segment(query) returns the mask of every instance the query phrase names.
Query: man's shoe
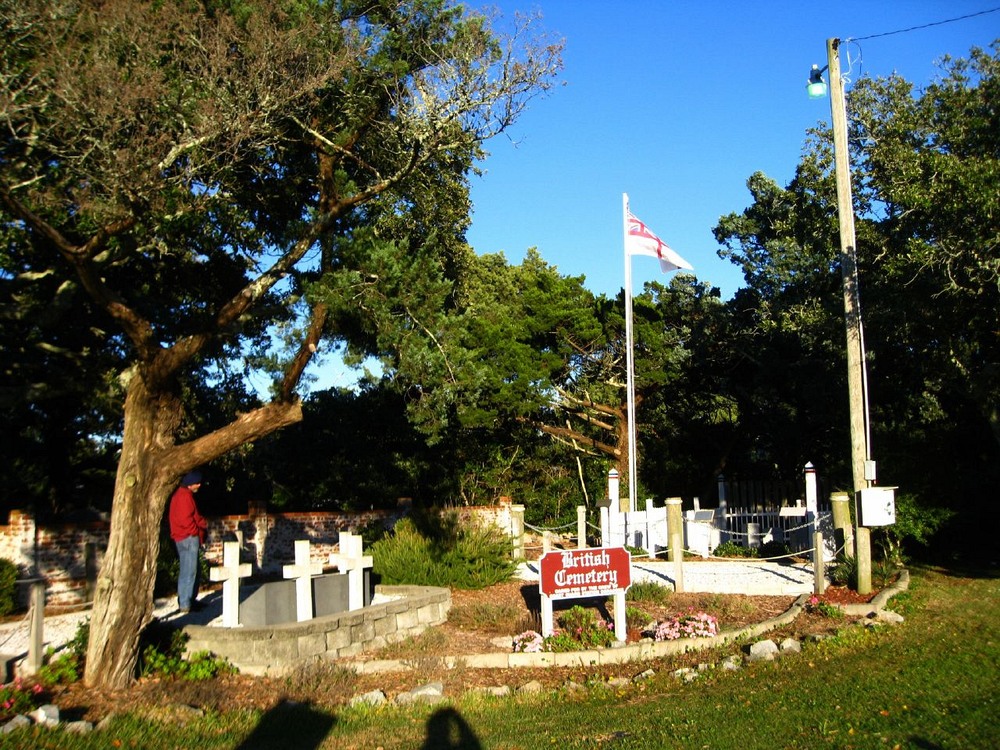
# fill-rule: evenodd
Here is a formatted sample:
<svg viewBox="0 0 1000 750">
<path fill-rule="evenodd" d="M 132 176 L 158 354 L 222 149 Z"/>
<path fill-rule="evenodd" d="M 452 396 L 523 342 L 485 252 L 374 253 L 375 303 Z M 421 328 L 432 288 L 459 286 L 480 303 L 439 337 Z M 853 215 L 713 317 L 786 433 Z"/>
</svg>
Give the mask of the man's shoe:
<svg viewBox="0 0 1000 750">
<path fill-rule="evenodd" d="M 178 611 L 182 614 L 187 614 L 191 612 L 191 608 L 189 607 L 180 607 Z"/>
</svg>

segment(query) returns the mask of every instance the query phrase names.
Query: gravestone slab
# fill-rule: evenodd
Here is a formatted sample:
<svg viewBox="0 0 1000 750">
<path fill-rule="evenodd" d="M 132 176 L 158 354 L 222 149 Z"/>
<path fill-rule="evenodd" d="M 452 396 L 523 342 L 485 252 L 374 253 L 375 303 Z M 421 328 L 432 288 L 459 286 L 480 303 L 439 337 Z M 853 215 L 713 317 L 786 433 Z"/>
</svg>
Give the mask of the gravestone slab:
<svg viewBox="0 0 1000 750">
<path fill-rule="evenodd" d="M 337 573 L 318 576 L 312 579 L 314 610 L 316 618 L 347 611 L 349 599 L 348 582 L 348 575 Z"/>
<path fill-rule="evenodd" d="M 313 589 L 314 617 L 319 617 L 335 614 L 349 610 L 349 574 L 343 573 L 333 573 L 313 577 L 312 581 Z M 374 590 L 371 580 L 371 570 L 365 569 L 363 577 L 363 606 L 370 606 Z"/>
<path fill-rule="evenodd" d="M 244 627 L 264 627 L 297 622 L 297 612 L 294 580 L 267 582 L 248 594 L 239 606 L 240 622 Z M 313 600 L 313 617 L 320 617 L 348 611 L 349 601 L 348 574 L 333 573 L 315 576 L 311 579 Z M 364 606 L 370 606 L 373 590 L 370 571 L 366 569 L 364 577 Z"/>
<path fill-rule="evenodd" d="M 239 623 L 246 627 L 264 627 L 297 621 L 295 591 L 295 580 L 269 582 L 263 584 L 249 594 L 239 605 Z"/>
</svg>

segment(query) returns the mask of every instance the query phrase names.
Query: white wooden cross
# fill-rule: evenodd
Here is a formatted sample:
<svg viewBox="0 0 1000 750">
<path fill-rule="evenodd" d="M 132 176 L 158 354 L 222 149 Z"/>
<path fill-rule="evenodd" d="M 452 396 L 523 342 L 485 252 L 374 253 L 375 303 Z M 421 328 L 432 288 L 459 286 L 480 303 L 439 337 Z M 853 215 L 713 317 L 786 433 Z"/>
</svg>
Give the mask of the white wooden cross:
<svg viewBox="0 0 1000 750">
<path fill-rule="evenodd" d="M 283 566 L 283 578 L 295 578 L 297 621 L 302 622 L 313 618 L 313 606 L 311 576 L 322 574 L 322 567 L 320 563 L 310 564 L 310 540 L 296 540 L 294 544 L 295 564 Z"/>
<path fill-rule="evenodd" d="M 348 606 L 349 612 L 364 607 L 364 569 L 373 567 L 373 557 L 363 555 L 363 538 L 359 535 L 355 535 L 349 532 L 341 532 L 339 538 L 339 553 L 331 553 L 330 558 L 330 564 L 337 566 L 340 571 L 348 573 Z"/>
<path fill-rule="evenodd" d="M 223 546 L 223 565 L 211 568 L 209 572 L 211 581 L 223 581 L 223 627 L 237 627 L 239 623 L 239 579 L 250 576 L 252 566 L 248 563 L 239 563 L 240 550 L 238 542 L 225 542 Z"/>
</svg>

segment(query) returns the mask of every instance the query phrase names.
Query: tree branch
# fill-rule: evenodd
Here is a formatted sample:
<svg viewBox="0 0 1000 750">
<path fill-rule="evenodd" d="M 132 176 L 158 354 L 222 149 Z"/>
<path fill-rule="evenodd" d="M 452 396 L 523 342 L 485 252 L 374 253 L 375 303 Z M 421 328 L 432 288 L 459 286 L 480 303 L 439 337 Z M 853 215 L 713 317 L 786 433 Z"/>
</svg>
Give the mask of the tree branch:
<svg viewBox="0 0 1000 750">
<path fill-rule="evenodd" d="M 286 372 L 282 382 L 279 399 L 285 402 L 291 401 L 294 397 L 294 390 L 297 385 L 306 366 L 318 349 L 319 343 L 328 315 L 328 306 L 323 303 L 317 303 L 312 307 L 310 325 L 297 353 Z"/>
<path fill-rule="evenodd" d="M 244 444 L 253 442 L 282 428 L 300 422 L 302 418 L 301 400 L 295 399 L 288 401 L 273 401 L 253 411 L 240 415 L 230 423 L 214 431 L 186 443 L 175 446 L 166 451 L 164 458 L 168 466 L 191 468 L 202 465 Z"/>
<path fill-rule="evenodd" d="M 529 424 L 548 435 L 570 440 L 574 440 L 583 445 L 596 450 L 606 455 L 616 458 L 620 458 L 620 452 L 618 448 L 571 429 L 522 418 L 518 420 Z"/>
</svg>

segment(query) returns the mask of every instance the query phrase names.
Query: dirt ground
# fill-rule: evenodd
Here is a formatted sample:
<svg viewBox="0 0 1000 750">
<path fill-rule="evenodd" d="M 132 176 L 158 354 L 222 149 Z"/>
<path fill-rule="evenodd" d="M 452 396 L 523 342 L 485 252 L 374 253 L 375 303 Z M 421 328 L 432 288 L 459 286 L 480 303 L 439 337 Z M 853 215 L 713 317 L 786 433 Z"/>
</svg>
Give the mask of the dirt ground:
<svg viewBox="0 0 1000 750">
<path fill-rule="evenodd" d="M 449 622 L 413 639 L 362 657 L 366 659 L 405 659 L 413 670 L 360 676 L 331 661 L 281 677 L 262 678 L 234 675 L 201 682 L 151 678 L 142 679 L 126 692 L 108 693 L 85 689 L 80 683 L 57 689 L 51 697 L 66 720 L 84 719 L 96 722 L 115 711 L 136 710 L 163 720 L 173 720 L 194 708 L 223 711 L 238 708 L 270 709 L 284 700 L 307 701 L 322 708 L 335 709 L 357 695 L 379 688 L 389 697 L 435 680 L 444 683 L 445 695 L 454 695 L 473 688 L 506 685 L 515 688 L 535 679 L 547 687 L 557 687 L 572 679 L 580 683 L 619 676 L 630 677 L 638 671 L 635 664 L 566 669 L 439 669 L 432 657 L 510 651 L 512 636 L 529 629 L 540 630 L 538 584 L 514 580 L 479 591 L 453 591 Z M 629 606 L 641 609 L 652 619 L 661 619 L 692 609 L 717 616 L 722 631 L 733 630 L 772 618 L 788 610 L 796 597 L 687 593 L 671 595 L 662 607 L 630 601 Z M 810 634 L 834 632 L 848 621 L 805 612 L 790 626 L 769 633 L 768 638 L 804 637 Z M 707 660 L 704 654 L 692 653 L 648 665 L 657 670 L 674 669 Z M 871 600 L 845 588 L 832 587 L 822 598 L 830 603 L 853 603 Z M 564 609 L 577 603 L 594 609 L 602 618 L 611 619 L 604 600 L 575 600 L 562 604 Z M 630 640 L 640 637 L 638 632 L 629 632 Z"/>
</svg>

